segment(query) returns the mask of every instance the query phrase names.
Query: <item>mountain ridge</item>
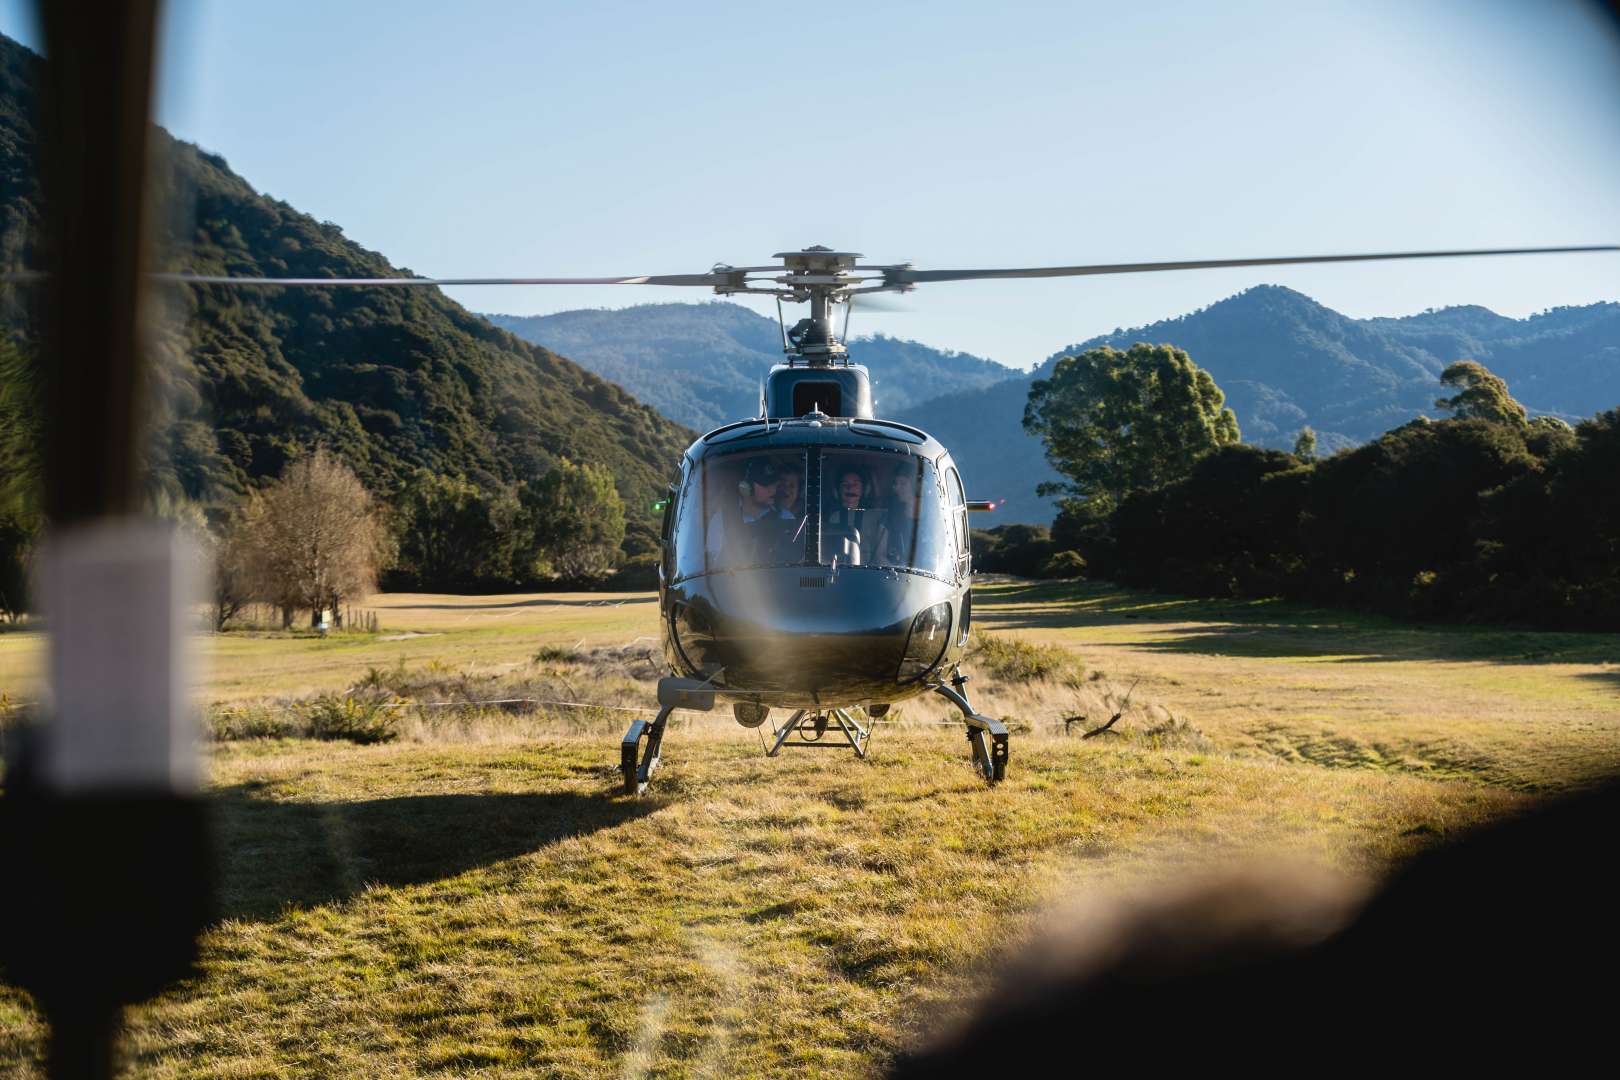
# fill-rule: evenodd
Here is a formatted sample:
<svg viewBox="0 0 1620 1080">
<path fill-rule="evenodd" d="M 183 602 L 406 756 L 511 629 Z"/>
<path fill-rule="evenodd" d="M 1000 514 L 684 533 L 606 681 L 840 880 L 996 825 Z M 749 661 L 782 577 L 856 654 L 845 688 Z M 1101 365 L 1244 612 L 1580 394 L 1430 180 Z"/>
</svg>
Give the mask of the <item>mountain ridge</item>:
<svg viewBox="0 0 1620 1080">
<path fill-rule="evenodd" d="M 484 315 L 490 322 L 537 344 L 559 351 L 601 376 L 618 383 L 671 419 L 702 431 L 757 414 L 759 385 L 771 365 L 783 360 L 779 323 L 733 302 L 713 300 L 702 302 L 647 303 L 619 309 L 579 309 L 541 316 Z M 1015 369 L 963 352 L 939 349 L 882 334 L 848 341 L 851 359 L 870 368 L 876 409 L 887 416 L 943 392 L 986 387 L 1017 374 Z"/>
<path fill-rule="evenodd" d="M 563 457 L 610 466 L 630 513 L 645 518 L 694 434 L 560 355 L 494 327 L 433 288 L 269 289 L 185 285 L 159 294 L 169 316 L 158 325 L 153 367 L 154 432 L 147 452 L 149 489 L 205 503 L 220 503 L 278 473 L 289 459 L 319 445 L 340 455 L 374 492 L 391 494 L 417 469 L 464 476 L 487 488 L 534 481 Z M 339 228 L 258 192 L 221 157 L 154 129 L 155 176 L 165 209 L 155 228 L 162 268 L 215 274 L 318 277 L 391 276 L 402 273 L 383 256 L 347 239 Z M 0 218 L 0 254 L 9 270 L 28 265 L 39 221 L 32 113 L 37 56 L 9 39 L 0 38 L 0 172 L 5 212 Z M 28 340 L 27 307 L 12 297 L 3 311 L 6 332 Z"/>
<path fill-rule="evenodd" d="M 1246 442 L 1287 450 L 1301 426 L 1314 427 L 1323 454 L 1358 444 L 1421 414 L 1435 412 L 1439 372 L 1456 359 L 1476 359 L 1507 380 L 1514 395 L 1532 411 L 1574 421 L 1620 403 L 1620 302 L 1555 308 L 1517 320 L 1471 304 L 1404 316 L 1353 319 L 1283 285 L 1260 285 L 1185 314 L 1140 327 L 1112 331 L 1057 350 L 1031 372 L 972 395 L 946 394 L 905 411 L 897 418 L 926 428 L 950 446 L 976 498 L 1006 498 L 1003 521 L 1046 522 L 1055 510 L 1055 502 L 1033 495 L 1037 483 L 1058 479 L 1038 440 L 1022 432 L 1021 417 L 1030 382 L 1047 375 L 1058 358 L 1103 345 L 1123 348 L 1140 341 L 1180 347 L 1212 374 L 1236 414 Z"/>
</svg>

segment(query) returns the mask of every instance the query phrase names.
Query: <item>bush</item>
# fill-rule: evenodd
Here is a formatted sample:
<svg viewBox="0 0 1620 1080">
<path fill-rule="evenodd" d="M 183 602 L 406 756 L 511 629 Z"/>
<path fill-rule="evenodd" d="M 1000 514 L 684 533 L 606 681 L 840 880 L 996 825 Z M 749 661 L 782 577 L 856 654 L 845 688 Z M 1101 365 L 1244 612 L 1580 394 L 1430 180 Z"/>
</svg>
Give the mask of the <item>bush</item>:
<svg viewBox="0 0 1620 1080">
<path fill-rule="evenodd" d="M 635 591 L 653 589 L 658 587 L 658 568 L 660 557 L 657 552 L 636 555 L 628 559 L 615 570 L 603 583 L 606 588 L 619 591 Z"/>
<path fill-rule="evenodd" d="M 989 676 L 1007 682 L 1024 682 L 1042 680 L 1058 681 L 1070 685 L 1079 685 L 1085 678 L 1085 667 L 1072 652 L 1058 645 L 1033 643 L 1012 636 L 975 634 L 969 654 L 970 660 Z"/>
<path fill-rule="evenodd" d="M 292 708 L 267 704 L 250 704 L 246 705 L 218 705 L 208 709 L 204 718 L 205 729 L 210 738 L 216 741 L 229 741 L 258 738 L 291 738 L 303 736 L 307 731 L 306 721 Z"/>
<path fill-rule="evenodd" d="M 975 530 L 972 535 L 974 550 L 974 568 L 982 572 L 1003 573 L 1026 577 L 1042 576 L 1041 568 L 1054 552 L 1048 527 L 1042 526 L 1015 524 L 998 526 L 989 530 Z"/>
<path fill-rule="evenodd" d="M 313 738 L 343 740 L 363 744 L 371 744 L 391 741 L 399 735 L 399 702 L 383 695 L 369 694 L 326 694 L 315 699 L 306 706 L 305 718 L 308 732 Z"/>
<path fill-rule="evenodd" d="M 1039 576 L 1045 578 L 1072 579 L 1084 576 L 1087 564 L 1084 558 L 1079 552 L 1072 550 L 1057 552 L 1042 564 Z"/>
</svg>

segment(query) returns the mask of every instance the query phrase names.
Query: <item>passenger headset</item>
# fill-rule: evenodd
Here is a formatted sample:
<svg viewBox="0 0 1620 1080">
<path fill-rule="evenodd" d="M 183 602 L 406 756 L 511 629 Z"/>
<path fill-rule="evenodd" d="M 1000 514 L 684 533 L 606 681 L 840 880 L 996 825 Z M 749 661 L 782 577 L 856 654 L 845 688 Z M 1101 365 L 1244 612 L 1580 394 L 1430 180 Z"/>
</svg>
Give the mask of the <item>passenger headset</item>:
<svg viewBox="0 0 1620 1080">
<path fill-rule="evenodd" d="M 756 482 L 756 474 L 765 472 L 771 466 L 766 458 L 755 458 L 749 462 L 742 477 L 738 482 L 738 493 L 741 498 L 746 499 L 750 498 L 752 485 Z"/>
</svg>

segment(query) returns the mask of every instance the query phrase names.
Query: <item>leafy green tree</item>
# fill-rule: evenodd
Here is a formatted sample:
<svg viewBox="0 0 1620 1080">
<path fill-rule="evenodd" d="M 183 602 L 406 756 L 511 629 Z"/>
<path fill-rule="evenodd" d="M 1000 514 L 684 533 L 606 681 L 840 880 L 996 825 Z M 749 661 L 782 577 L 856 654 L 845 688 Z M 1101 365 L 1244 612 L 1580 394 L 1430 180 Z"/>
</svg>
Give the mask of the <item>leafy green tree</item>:
<svg viewBox="0 0 1620 1080">
<path fill-rule="evenodd" d="M 1316 433 L 1311 426 L 1306 425 L 1301 428 L 1296 437 L 1293 451 L 1295 456 L 1303 461 L 1310 462 L 1316 459 L 1318 446 Z"/>
<path fill-rule="evenodd" d="M 1441 384 L 1458 392 L 1452 397 L 1435 399 L 1436 407 L 1453 412 L 1457 419 L 1480 419 L 1494 422 L 1524 425 L 1527 421 L 1526 409 L 1510 395 L 1506 382 L 1475 361 L 1461 360 L 1448 365 L 1440 377 Z"/>
<path fill-rule="evenodd" d="M 1186 475 L 1198 459 L 1214 449 L 1241 441 L 1237 421 L 1212 377 L 1194 364 L 1186 352 L 1168 345 L 1138 344 L 1123 352 L 1105 346 L 1058 360 L 1050 378 L 1033 382 L 1022 421 L 1026 430 L 1043 438 L 1048 459 L 1069 483 L 1042 486 L 1041 494 L 1062 494 L 1064 512 L 1096 519 L 1108 514 L 1130 494 L 1155 490 Z"/>
<path fill-rule="evenodd" d="M 514 553 L 530 544 L 519 523 L 519 508 L 516 500 L 508 491 L 489 492 L 464 478 L 444 476 L 419 469 L 394 501 L 394 524 L 398 547 L 397 571 L 416 586 L 440 589 L 512 580 Z"/>
<path fill-rule="evenodd" d="M 1302 463 L 1293 454 L 1241 444 L 1225 446 L 1201 458 L 1185 479 L 1127 499 L 1111 518 L 1113 564 L 1107 568 L 1111 577 L 1129 583 L 1206 595 L 1277 595 L 1299 581 L 1303 503 L 1310 479 L 1321 466 Z"/>
<path fill-rule="evenodd" d="M 519 497 L 525 522 L 534 539 L 529 557 L 532 562 L 548 562 L 565 580 L 600 576 L 612 568 L 625 534 L 624 506 L 609 468 L 589 464 L 577 465 L 565 459 L 533 485 L 520 489 Z"/>
</svg>

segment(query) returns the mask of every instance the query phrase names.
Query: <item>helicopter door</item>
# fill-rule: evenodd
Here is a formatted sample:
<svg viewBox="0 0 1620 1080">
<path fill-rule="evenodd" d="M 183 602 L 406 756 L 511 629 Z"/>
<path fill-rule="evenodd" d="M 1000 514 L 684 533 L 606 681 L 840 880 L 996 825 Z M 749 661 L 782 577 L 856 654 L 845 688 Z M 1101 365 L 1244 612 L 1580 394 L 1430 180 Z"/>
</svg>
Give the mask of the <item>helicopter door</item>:
<svg viewBox="0 0 1620 1080">
<path fill-rule="evenodd" d="M 677 484 L 671 483 L 667 489 L 666 497 L 663 502 L 660 535 L 659 585 L 661 591 L 672 575 L 674 571 L 672 541 L 672 530 L 676 500 L 678 495 Z"/>
<path fill-rule="evenodd" d="M 951 466 L 947 470 L 947 480 L 946 485 L 957 550 L 956 575 L 959 580 L 970 572 L 969 532 L 964 488 L 955 467 Z"/>
</svg>

